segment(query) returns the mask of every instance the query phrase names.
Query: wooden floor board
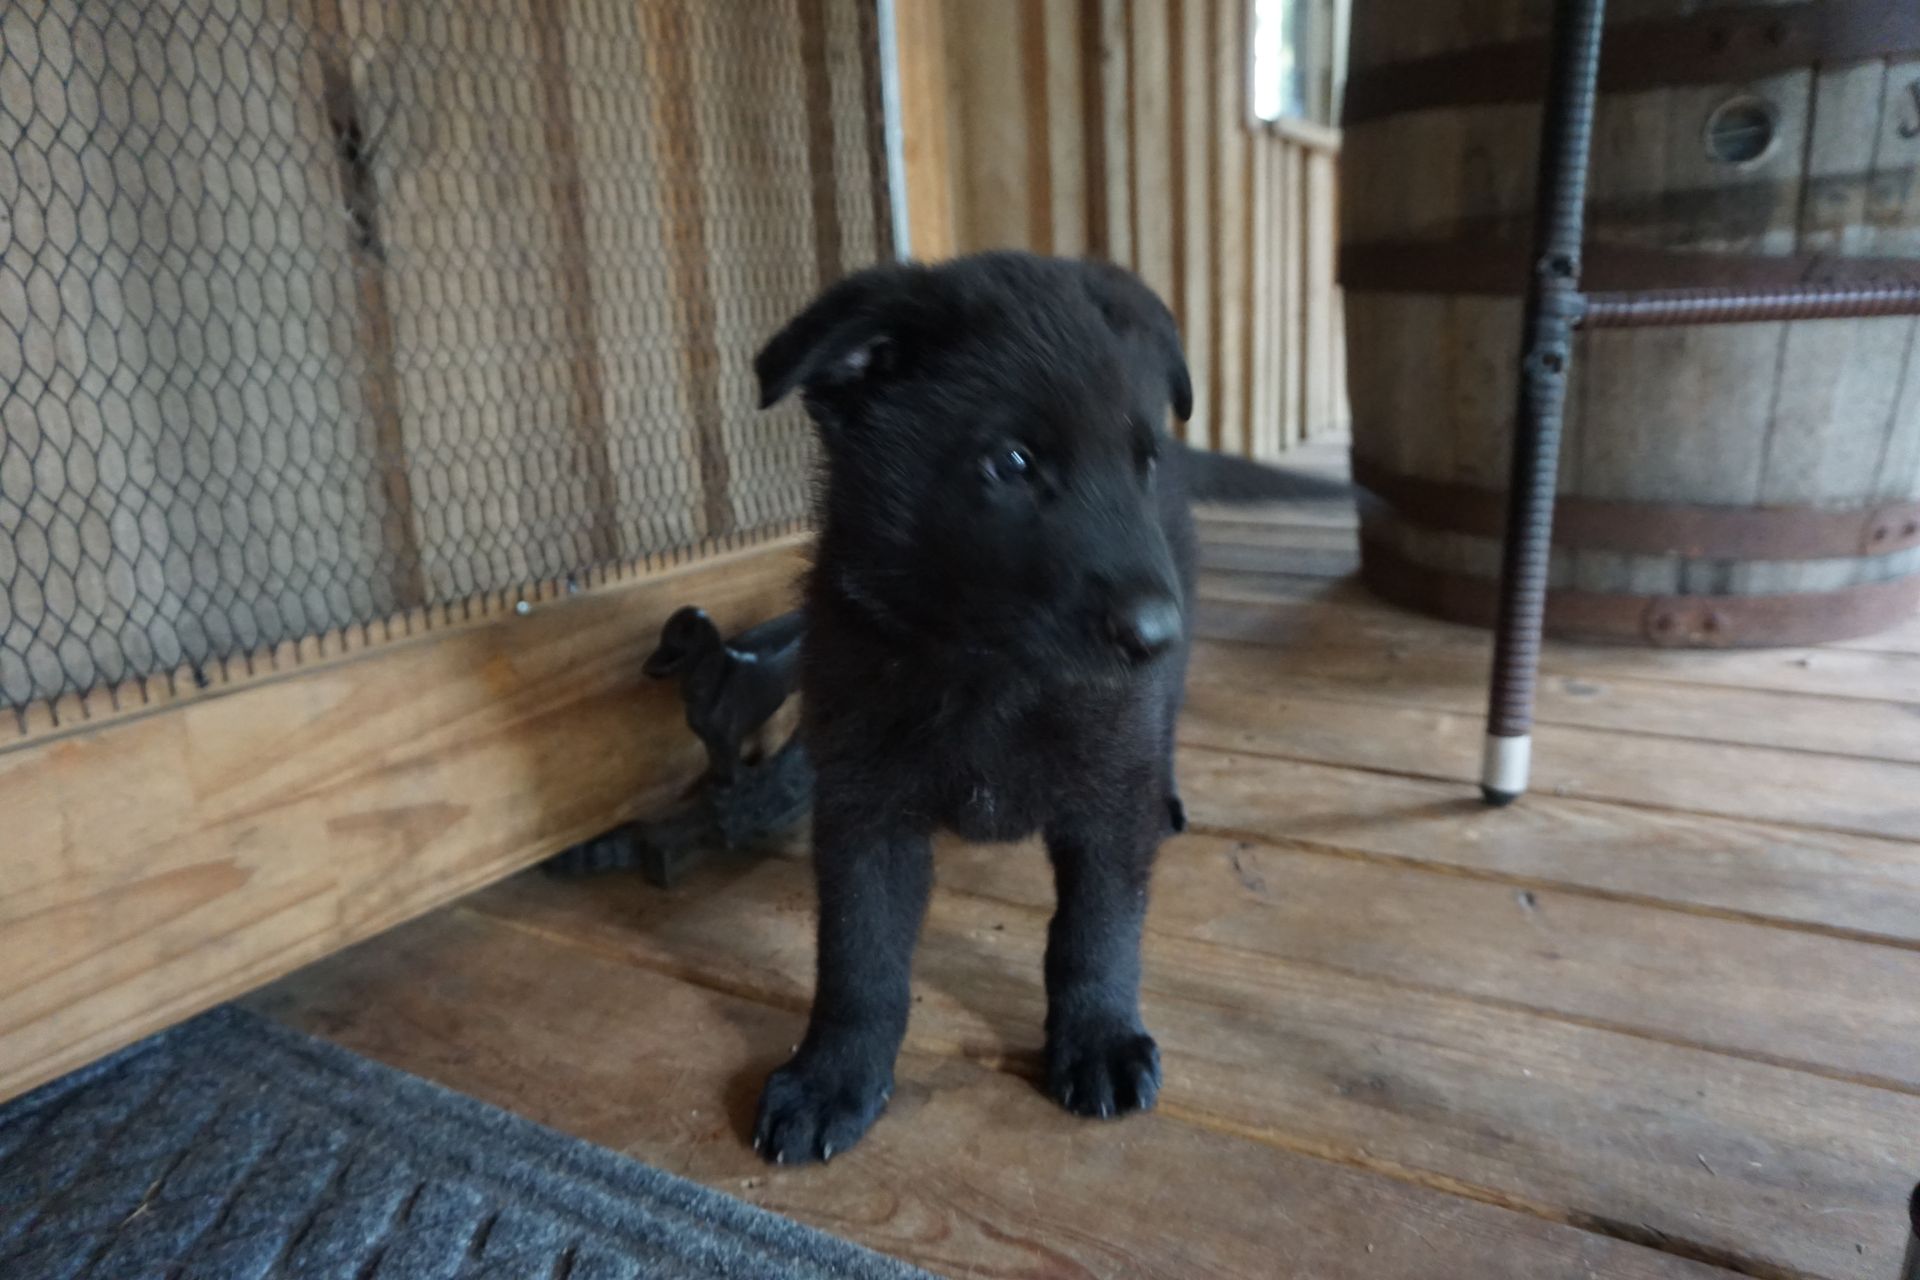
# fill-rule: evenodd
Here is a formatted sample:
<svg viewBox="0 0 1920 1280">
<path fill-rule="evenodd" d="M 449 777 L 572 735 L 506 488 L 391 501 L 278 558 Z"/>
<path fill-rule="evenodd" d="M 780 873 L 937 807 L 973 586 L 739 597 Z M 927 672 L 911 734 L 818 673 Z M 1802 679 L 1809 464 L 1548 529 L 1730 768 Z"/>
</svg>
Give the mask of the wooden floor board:
<svg viewBox="0 0 1920 1280">
<path fill-rule="evenodd" d="M 1536 699 L 1536 719 L 1542 723 L 1920 763 L 1920 703 L 1858 698 L 1842 700 L 1795 690 L 1699 685 L 1582 670 L 1578 663 L 1550 656 L 1543 666 Z M 1251 628 L 1219 601 L 1202 601 L 1198 670 L 1274 686 L 1283 673 L 1287 690 L 1395 704 L 1430 706 L 1477 716 L 1485 713 L 1491 642 L 1478 634 L 1459 644 L 1421 643 L 1406 635 L 1377 636 L 1354 624 L 1348 609 L 1306 605 L 1281 611 L 1261 609 Z M 1265 657 L 1236 649 L 1267 649 Z"/>
<path fill-rule="evenodd" d="M 510 929 L 474 912 L 456 910 L 419 922 L 286 982 L 256 1000 L 262 1009 L 361 1052 L 953 1277 L 1083 1280 L 1261 1280 L 1283 1274 L 1357 1279 L 1469 1274 L 1494 1280 L 1703 1280 L 1725 1273 L 1633 1244 L 1160 1115 L 1103 1125 L 1068 1118 L 1019 1077 L 941 1053 L 907 1052 L 887 1117 L 854 1155 L 808 1170 L 767 1169 L 743 1141 L 759 1080 L 785 1053 L 796 1028 L 794 1013 L 644 973 Z M 1182 1181 L 1206 1186 L 1203 1197 L 1170 1193 Z"/>
<path fill-rule="evenodd" d="M 1150 925 L 1159 933 L 1432 991 L 1495 1001 L 1537 1013 L 1885 1085 L 1920 1094 L 1920 952 L 1602 898 L 1575 890 L 1534 889 L 1227 838 L 1191 836 L 1169 845 L 1160 862 L 1163 888 L 1154 901 Z M 947 889 L 1045 912 L 1052 903 L 1052 882 L 1041 850 L 1016 853 L 955 843 L 941 851 L 940 884 Z"/>
<path fill-rule="evenodd" d="M 1350 507 L 1337 504 L 1299 504 L 1280 507 L 1251 507 L 1196 503 L 1194 513 L 1203 539 L 1234 540 L 1236 534 L 1249 534 L 1258 539 L 1277 537 L 1289 531 L 1358 530 L 1357 513 Z M 1347 540 L 1350 546 L 1357 532 Z"/>
<path fill-rule="evenodd" d="M 1804 752 L 1540 723 L 1535 726 L 1533 786 L 1542 792 L 1920 841 L 1920 764 L 1822 755 Z M 1484 735 L 1484 714 L 1307 693 L 1284 683 L 1231 677 L 1226 659 L 1196 666 L 1189 687 L 1182 743 L 1469 783 L 1476 777 Z"/>
<path fill-rule="evenodd" d="M 1320 520 L 1296 518 L 1281 522 L 1269 519 L 1245 518 L 1204 518 L 1198 526 L 1204 545 L 1233 545 L 1253 550 L 1278 551 L 1283 558 L 1294 552 L 1338 550 L 1352 553 L 1356 547 L 1354 524 L 1350 517 L 1345 520 L 1329 517 Z"/>
<path fill-rule="evenodd" d="M 1169 846 L 1150 924 L 1156 933 L 1438 993 L 1508 1004 L 1522 1010 L 1762 1061 L 1779 1061 L 1839 1078 L 1864 1077 L 1899 1090 L 1920 1093 L 1911 992 L 1920 973 L 1920 953 L 1708 916 L 1694 916 L 1567 891 L 1532 890 L 1288 850 L 1251 841 L 1193 836 Z M 809 943 L 806 929 L 768 933 L 795 953 L 775 950 L 750 963 L 688 960 L 717 939 L 698 932 L 719 920 L 667 925 L 657 947 L 629 951 L 624 928 L 605 930 L 585 918 L 596 913 L 562 888 L 519 887 L 471 899 L 473 909 L 560 940 L 589 938 L 665 972 L 797 1010 L 804 1007 L 806 967 L 786 967 Z M 941 852 L 942 890 L 1044 916 L 1052 899 L 1044 857 L 1035 849 L 973 848 L 953 843 Z M 756 900 L 805 901 L 806 880 L 790 866 L 746 873 L 736 889 Z M 629 885 L 608 888 L 628 925 L 652 920 L 649 895 Z M 998 1052 L 983 1042 L 957 1041 L 978 1056 Z"/>
<path fill-rule="evenodd" d="M 1920 1098 L 1304 965 L 1155 929 L 1146 948 L 1145 1015 L 1164 1045 L 1168 1106 L 1236 1126 L 1288 1149 L 1316 1153 L 1571 1219 L 1643 1224 L 1700 1256 L 1820 1275 L 1868 1275 L 1857 1259 L 1890 1266 L 1897 1243 L 1909 1134 L 1920 1128 Z M 797 1035 L 810 981 L 812 931 L 803 865 L 776 860 L 726 878 L 727 888 L 663 900 L 634 886 L 581 887 L 522 883 L 478 896 L 472 907 L 551 940 L 791 1010 Z M 1045 909 L 957 893 L 937 894 L 919 948 L 910 1047 L 1033 1073 L 1040 1043 Z M 1155 912 L 1191 882 L 1173 868 L 1159 879 Z M 753 927 L 742 927 L 742 903 L 753 903 Z"/>
<path fill-rule="evenodd" d="M 1529 795 L 1525 803 L 1496 811 L 1483 806 L 1474 788 L 1462 782 L 1382 775 L 1309 762 L 1276 760 L 1189 746 L 1180 753 L 1179 772 L 1191 820 L 1197 828 L 1312 844 L 1323 849 L 1446 868 L 1527 885 L 1569 887 L 1920 947 L 1920 849 L 1909 843 L 1542 794 Z"/>
<path fill-rule="evenodd" d="M 1332 578 L 1346 578 L 1358 568 L 1358 551 L 1342 537 L 1332 540 L 1334 545 L 1279 552 L 1267 547 L 1224 541 L 1205 541 L 1199 549 L 1198 560 L 1202 569 L 1210 571 L 1247 571 L 1280 570 L 1293 575 L 1314 575 Z"/>
</svg>

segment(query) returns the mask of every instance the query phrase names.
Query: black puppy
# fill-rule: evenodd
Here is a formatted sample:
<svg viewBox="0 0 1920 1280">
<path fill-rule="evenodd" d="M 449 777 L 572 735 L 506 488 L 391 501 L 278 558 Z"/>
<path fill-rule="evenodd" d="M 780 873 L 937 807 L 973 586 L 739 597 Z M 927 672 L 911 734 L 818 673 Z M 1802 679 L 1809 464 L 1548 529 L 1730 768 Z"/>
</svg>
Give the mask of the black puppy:
<svg viewBox="0 0 1920 1280">
<path fill-rule="evenodd" d="M 799 388 L 826 447 L 818 543 L 807 586 L 801 678 L 803 731 L 816 765 L 814 851 L 820 911 L 816 997 L 805 1041 L 765 1085 L 753 1142 L 770 1161 L 826 1159 L 856 1142 L 885 1106 L 908 1016 L 910 959 L 931 885 L 930 836 L 941 827 L 977 841 L 1009 841 L 1043 833 L 1059 896 L 1046 947 L 1046 1090 L 1071 1112 L 1102 1117 L 1152 1106 L 1161 1080 L 1158 1050 L 1139 1015 L 1140 942 L 1151 862 L 1165 834 L 1184 823 L 1173 776 L 1173 731 L 1183 692 L 1194 577 L 1190 474 L 1204 468 L 1225 497 L 1340 491 L 1264 470 L 1256 476 L 1178 447 L 1164 429 L 1168 410 L 1186 418 L 1192 389 L 1171 313 L 1137 277 L 1108 265 L 996 252 L 934 267 L 903 265 L 868 269 L 829 289 L 768 344 L 755 361 L 764 406 Z"/>
</svg>

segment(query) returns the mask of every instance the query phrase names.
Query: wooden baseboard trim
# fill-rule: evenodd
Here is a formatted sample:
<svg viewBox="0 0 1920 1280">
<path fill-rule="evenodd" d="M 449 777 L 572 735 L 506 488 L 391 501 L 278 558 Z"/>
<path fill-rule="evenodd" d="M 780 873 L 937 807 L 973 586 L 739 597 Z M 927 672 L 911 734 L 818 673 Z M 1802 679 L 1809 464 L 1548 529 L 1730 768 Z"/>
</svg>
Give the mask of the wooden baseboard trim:
<svg viewBox="0 0 1920 1280">
<path fill-rule="evenodd" d="M 546 857 L 691 782 L 704 762 L 670 690 L 644 682 L 639 668 L 667 614 L 684 603 L 704 605 L 724 628 L 741 627 L 792 607 L 804 544 L 795 538 L 665 569 L 628 575 L 576 593 L 530 592 L 528 610 L 494 609 L 263 670 L 166 704 L 140 706 L 46 731 L 0 750 L 0 812 L 8 816 L 0 856 L 0 1099 L 12 1096 L 160 1028 Z"/>
</svg>

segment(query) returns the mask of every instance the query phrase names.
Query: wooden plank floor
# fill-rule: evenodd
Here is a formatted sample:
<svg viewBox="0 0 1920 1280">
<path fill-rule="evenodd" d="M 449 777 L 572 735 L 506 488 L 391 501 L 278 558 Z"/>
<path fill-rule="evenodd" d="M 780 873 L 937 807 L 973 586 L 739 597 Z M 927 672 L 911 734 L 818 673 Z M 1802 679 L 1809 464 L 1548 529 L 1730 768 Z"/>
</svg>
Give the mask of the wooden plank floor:
<svg viewBox="0 0 1920 1280">
<path fill-rule="evenodd" d="M 744 1142 L 759 1081 L 800 1036 L 811 980 L 811 885 L 799 853 L 713 862 L 672 893 L 617 879 L 576 884 L 522 875 L 294 976 L 255 997 L 273 1015 L 383 1060 L 955 1277 L 1892 1277 L 1903 1245 L 1905 1196 L 1920 1173 L 1920 623 L 1866 641 L 1794 652 L 1682 654 L 1551 646 L 1541 706 L 1537 794 L 1501 813 L 1479 807 L 1473 786 L 1488 646 L 1481 633 L 1420 620 L 1373 601 L 1351 583 L 1351 519 L 1305 509 L 1208 516 L 1209 568 L 1181 770 L 1196 831 L 1168 846 L 1156 879 L 1146 966 L 1146 1014 L 1164 1049 L 1167 1083 L 1156 1114 L 1103 1125 L 1065 1117 L 1034 1088 L 1042 1011 L 1040 960 L 1051 887 L 1040 851 L 947 846 L 917 965 L 915 1014 L 893 1106 L 864 1145 L 824 1169 L 766 1170 Z"/>
</svg>

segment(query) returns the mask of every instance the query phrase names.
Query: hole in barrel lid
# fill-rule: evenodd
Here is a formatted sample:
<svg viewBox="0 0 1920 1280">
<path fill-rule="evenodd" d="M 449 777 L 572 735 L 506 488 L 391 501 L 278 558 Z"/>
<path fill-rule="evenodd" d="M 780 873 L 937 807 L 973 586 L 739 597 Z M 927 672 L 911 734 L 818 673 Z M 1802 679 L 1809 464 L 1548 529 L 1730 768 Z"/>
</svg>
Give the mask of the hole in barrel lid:
<svg viewBox="0 0 1920 1280">
<path fill-rule="evenodd" d="M 1734 165 L 1754 164 L 1767 156 L 1772 149 L 1778 132 L 1779 113 L 1773 103 L 1759 96 L 1743 94 L 1722 102 L 1709 114 L 1705 129 L 1705 146 L 1708 157 L 1717 162 Z"/>
</svg>

